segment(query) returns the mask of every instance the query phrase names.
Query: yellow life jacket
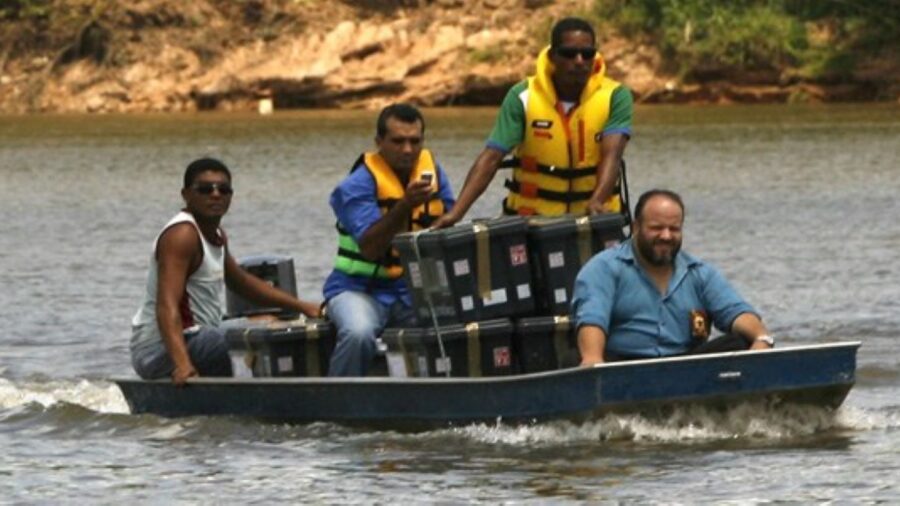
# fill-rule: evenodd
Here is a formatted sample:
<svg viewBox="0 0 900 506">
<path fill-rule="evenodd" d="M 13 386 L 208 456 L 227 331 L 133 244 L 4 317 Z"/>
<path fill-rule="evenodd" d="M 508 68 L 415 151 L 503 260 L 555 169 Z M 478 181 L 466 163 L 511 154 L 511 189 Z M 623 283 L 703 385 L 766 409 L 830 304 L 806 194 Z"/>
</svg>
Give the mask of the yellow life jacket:
<svg viewBox="0 0 900 506">
<path fill-rule="evenodd" d="M 605 76 L 605 65 L 600 55 L 596 57 L 592 74 L 582 92 L 579 103 L 566 115 L 558 101 L 552 80 L 553 68 L 547 47 L 538 56 L 536 74 L 528 78 L 524 141 L 517 148 L 513 162 L 513 178 L 505 182 L 510 191 L 504 203 L 504 211 L 510 214 L 534 215 L 588 214 L 587 204 L 597 184 L 597 166 L 601 158 L 600 140 L 603 128 L 609 116 L 612 93 L 621 84 Z M 618 212 L 622 208 L 617 178 L 616 188 L 606 203 L 607 207 Z"/>
<path fill-rule="evenodd" d="M 335 262 L 335 269 L 348 275 L 396 279 L 402 275 L 402 267 L 398 253 L 392 247 L 379 262 L 373 262 L 363 257 L 358 243 L 346 229 L 338 221 L 338 250 Z M 406 189 L 394 171 L 378 153 L 367 152 L 360 156 L 354 164 L 351 172 L 362 165 L 373 175 L 377 188 L 377 201 L 382 214 L 386 214 L 404 195 Z M 428 173 L 432 175 L 433 192 L 430 200 L 412 210 L 408 219 L 408 230 L 412 231 L 427 228 L 436 219 L 444 214 L 444 205 L 439 196 L 440 184 L 432 154 L 427 149 L 423 149 L 410 176 L 410 181 L 420 180 L 422 174 Z"/>
</svg>

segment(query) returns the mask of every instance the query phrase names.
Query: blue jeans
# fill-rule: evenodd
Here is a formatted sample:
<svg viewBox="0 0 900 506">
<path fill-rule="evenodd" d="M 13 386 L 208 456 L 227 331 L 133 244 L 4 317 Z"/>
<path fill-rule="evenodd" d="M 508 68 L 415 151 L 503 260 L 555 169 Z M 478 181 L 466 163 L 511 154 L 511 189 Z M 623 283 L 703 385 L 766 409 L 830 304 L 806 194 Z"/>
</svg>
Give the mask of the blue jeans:
<svg viewBox="0 0 900 506">
<path fill-rule="evenodd" d="M 184 335 L 190 359 L 200 376 L 232 376 L 232 368 L 223 329 L 212 327 L 201 327 L 198 331 Z M 174 365 L 163 341 L 159 340 L 131 350 L 132 364 L 137 374 L 144 379 L 154 379 L 170 377 L 174 369 Z"/>
<path fill-rule="evenodd" d="M 345 291 L 329 299 L 327 306 L 327 313 L 337 330 L 337 342 L 329 364 L 329 376 L 366 376 L 372 361 L 376 354 L 376 339 L 387 326 L 398 327 L 407 327 L 415 325 L 415 314 L 413 309 L 398 301 L 389 307 L 381 303 L 367 293 L 352 291 Z"/>
</svg>

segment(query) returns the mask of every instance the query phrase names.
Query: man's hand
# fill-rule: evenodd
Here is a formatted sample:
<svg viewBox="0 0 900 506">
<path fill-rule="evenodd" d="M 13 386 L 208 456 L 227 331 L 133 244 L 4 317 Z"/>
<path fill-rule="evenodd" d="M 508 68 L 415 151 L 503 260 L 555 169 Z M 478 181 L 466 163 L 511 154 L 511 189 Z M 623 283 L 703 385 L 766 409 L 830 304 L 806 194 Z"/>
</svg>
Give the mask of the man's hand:
<svg viewBox="0 0 900 506">
<path fill-rule="evenodd" d="M 180 365 L 176 365 L 176 366 L 172 373 L 172 380 L 176 387 L 183 387 L 186 383 L 188 378 L 200 376 L 199 374 L 191 363 Z"/>
<path fill-rule="evenodd" d="M 595 193 L 589 201 L 587 206 L 589 214 L 592 215 L 602 214 L 614 212 L 614 210 L 608 207 L 606 203 L 606 199 L 602 199 Z"/>
<path fill-rule="evenodd" d="M 432 194 L 433 190 L 431 182 L 423 180 L 416 180 L 409 183 L 406 188 L 403 199 L 410 210 L 413 209 L 423 204 L 429 200 Z"/>
<path fill-rule="evenodd" d="M 432 223 L 430 228 L 435 229 L 440 229 L 450 227 L 456 224 L 459 220 L 452 211 L 441 216 Z"/>
<path fill-rule="evenodd" d="M 762 350 L 771 349 L 772 347 L 771 345 L 764 341 L 760 340 L 754 340 L 750 346 L 750 350 Z"/>
</svg>

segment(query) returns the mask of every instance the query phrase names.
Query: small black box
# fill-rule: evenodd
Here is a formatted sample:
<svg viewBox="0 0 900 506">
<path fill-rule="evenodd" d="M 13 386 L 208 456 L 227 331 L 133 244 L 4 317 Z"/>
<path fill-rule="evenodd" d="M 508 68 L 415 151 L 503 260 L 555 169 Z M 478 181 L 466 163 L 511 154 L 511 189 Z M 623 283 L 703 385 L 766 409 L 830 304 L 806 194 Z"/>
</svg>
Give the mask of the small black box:
<svg viewBox="0 0 900 506">
<path fill-rule="evenodd" d="M 529 265 L 527 242 L 528 223 L 522 217 L 510 216 L 459 225 L 446 229 L 399 235 L 393 242 L 403 262 L 420 325 L 432 325 L 429 299 L 439 323 L 468 322 L 531 314 L 536 306 L 531 291 L 531 269 Z"/>
<path fill-rule="evenodd" d="M 530 253 L 538 314 L 551 315 L 567 315 L 569 311 L 575 279 L 582 266 L 595 254 L 609 247 L 619 244 L 624 238 L 625 217 L 620 214 L 604 214 L 577 218 L 569 215 L 549 218 L 539 217 L 530 219 L 528 226 L 528 248 Z"/>
<path fill-rule="evenodd" d="M 468 377 L 499 376 L 511 374 L 515 371 L 512 354 L 512 337 L 513 327 L 510 319 L 497 319 L 488 321 L 449 325 L 440 327 L 440 344 L 438 340 L 438 334 L 434 328 L 388 328 L 381 334 L 381 339 L 387 346 L 387 364 L 391 376 L 406 376 L 435 377 L 446 376 L 447 370 L 453 377 Z M 446 358 L 441 357 L 441 342 Z"/>
<path fill-rule="evenodd" d="M 336 333 L 332 323 L 324 320 L 296 320 L 292 321 L 275 321 L 262 325 L 228 328 L 225 335 L 227 344 L 232 361 L 234 376 L 239 377 L 280 377 L 327 376 L 330 358 L 335 346 Z"/>
<path fill-rule="evenodd" d="M 514 349 L 520 371 L 526 373 L 551 370 L 577 366 L 580 362 L 580 356 L 577 347 L 574 331 L 574 324 L 568 316 L 545 316 L 539 317 L 521 318 L 515 322 Z"/>
<path fill-rule="evenodd" d="M 293 259 L 288 257 L 273 255 L 255 255 L 242 258 L 238 260 L 239 265 L 251 274 L 282 290 L 295 297 L 297 296 L 296 280 Z M 264 314 L 272 314 L 284 319 L 295 319 L 300 315 L 296 311 L 292 312 L 279 307 L 260 307 L 228 289 L 226 293 L 227 318 L 234 318 Z"/>
</svg>

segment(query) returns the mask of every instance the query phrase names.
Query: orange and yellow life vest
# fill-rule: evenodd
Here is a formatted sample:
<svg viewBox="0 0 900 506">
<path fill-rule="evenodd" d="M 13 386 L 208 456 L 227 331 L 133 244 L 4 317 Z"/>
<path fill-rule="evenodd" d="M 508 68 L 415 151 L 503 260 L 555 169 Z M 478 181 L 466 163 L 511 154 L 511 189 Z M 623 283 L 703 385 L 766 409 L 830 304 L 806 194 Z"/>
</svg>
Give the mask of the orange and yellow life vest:
<svg viewBox="0 0 900 506">
<path fill-rule="evenodd" d="M 402 275 L 402 267 L 399 256 L 392 247 L 379 262 L 373 262 L 363 257 L 358 243 L 342 225 L 338 222 L 338 251 L 335 262 L 335 269 L 348 275 L 396 279 Z M 403 196 L 406 189 L 394 171 L 378 153 L 367 152 L 360 156 L 351 172 L 362 165 L 373 175 L 377 188 L 377 201 L 383 217 Z M 439 196 L 440 187 L 433 156 L 427 149 L 423 149 L 410 176 L 410 181 L 419 180 L 422 174 L 428 173 L 432 175 L 433 192 L 430 200 L 412 210 L 408 219 L 408 230 L 413 231 L 427 228 L 436 219 L 444 214 L 444 205 Z"/>
</svg>

